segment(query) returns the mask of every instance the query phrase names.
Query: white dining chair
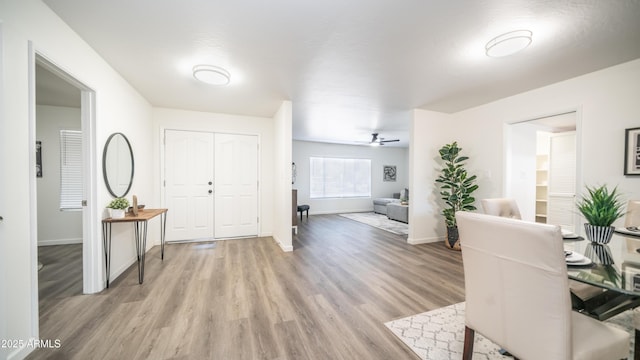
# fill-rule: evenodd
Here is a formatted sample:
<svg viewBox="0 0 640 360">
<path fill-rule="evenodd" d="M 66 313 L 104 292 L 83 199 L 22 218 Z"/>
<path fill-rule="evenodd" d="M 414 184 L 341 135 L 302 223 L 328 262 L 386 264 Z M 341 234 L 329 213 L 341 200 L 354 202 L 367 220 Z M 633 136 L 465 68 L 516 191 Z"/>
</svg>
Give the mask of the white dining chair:
<svg viewBox="0 0 640 360">
<path fill-rule="evenodd" d="M 485 214 L 504 217 L 517 219 L 521 219 L 521 214 L 519 210 L 518 206 L 515 200 L 511 198 L 490 198 L 486 199 L 482 199 L 481 202 Z"/>
<path fill-rule="evenodd" d="M 634 226 L 636 227 L 640 227 L 640 200 L 629 200 L 627 206 L 627 210 L 625 216 L 625 227 L 630 227 Z"/>
<path fill-rule="evenodd" d="M 630 342 L 628 333 L 571 310 L 567 270 L 560 227 L 470 212 L 457 212 L 456 217 L 461 240 L 465 282 L 465 331 L 463 359 L 468 360 L 472 358 L 475 331 L 496 343 L 516 358 L 527 359 L 566 360 L 572 359 L 589 360 L 623 359 L 628 357 Z"/>
<path fill-rule="evenodd" d="M 481 200 L 481 201 L 485 214 L 521 220 L 521 215 L 516 201 L 511 198 L 490 198 Z M 569 287 L 571 295 L 578 308 L 583 307 L 585 301 L 602 294 L 603 290 L 602 288 L 594 286 L 574 280 L 569 280 Z"/>
</svg>

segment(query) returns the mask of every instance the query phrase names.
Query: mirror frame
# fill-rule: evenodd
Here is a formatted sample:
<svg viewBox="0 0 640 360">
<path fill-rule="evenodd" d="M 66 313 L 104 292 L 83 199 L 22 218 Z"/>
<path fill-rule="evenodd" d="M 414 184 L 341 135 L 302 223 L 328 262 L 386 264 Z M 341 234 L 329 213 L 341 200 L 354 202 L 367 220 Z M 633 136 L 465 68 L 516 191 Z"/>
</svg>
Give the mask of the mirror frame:
<svg viewBox="0 0 640 360">
<path fill-rule="evenodd" d="M 117 198 L 126 196 L 131 189 L 135 170 L 135 165 L 133 153 L 131 145 L 128 139 L 122 132 L 117 132 L 110 135 L 106 141 L 103 151 L 102 167 L 103 169 L 103 178 L 108 191 L 113 196 Z M 131 175 L 128 186 L 124 193 L 120 195 L 115 194 L 109 183 L 106 166 L 106 161 L 109 145 L 114 137 L 120 134 L 125 141 L 128 147 L 130 155 L 131 161 Z"/>
</svg>

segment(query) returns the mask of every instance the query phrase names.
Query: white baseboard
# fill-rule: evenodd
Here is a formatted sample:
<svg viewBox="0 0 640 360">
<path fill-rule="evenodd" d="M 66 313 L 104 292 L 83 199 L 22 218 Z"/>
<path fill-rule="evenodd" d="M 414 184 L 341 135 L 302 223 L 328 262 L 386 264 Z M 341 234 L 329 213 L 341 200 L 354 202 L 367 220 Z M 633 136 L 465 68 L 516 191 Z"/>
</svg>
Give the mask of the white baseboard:
<svg viewBox="0 0 640 360">
<path fill-rule="evenodd" d="M 444 241 L 444 237 L 432 237 L 428 238 L 418 238 L 420 239 L 413 238 L 409 238 L 407 239 L 407 243 L 414 245 L 429 243 L 432 243 Z"/>
<path fill-rule="evenodd" d="M 271 237 L 281 249 L 282 251 L 287 252 L 291 252 L 293 251 L 293 247 L 292 245 L 288 246 L 283 246 L 282 242 L 276 237 L 278 236 L 273 236 Z"/>
<path fill-rule="evenodd" d="M 35 350 L 35 348 L 31 348 L 26 346 L 26 344 L 20 348 L 17 349 L 9 354 L 8 355 L 6 359 L 9 360 L 19 359 L 23 359 L 27 357 L 29 354 Z"/>
<path fill-rule="evenodd" d="M 117 269 L 111 271 L 111 275 L 109 279 L 111 285 L 114 281 L 116 279 L 131 266 L 137 263 L 137 253 L 136 256 L 132 257 L 130 261 L 129 262 L 125 262 L 122 266 Z M 105 289 L 106 287 L 106 282 L 105 284 Z"/>
<path fill-rule="evenodd" d="M 319 211 L 309 212 L 309 215 L 322 215 L 335 214 L 352 213 L 373 212 L 373 208 L 369 208 L 371 209 L 345 209 L 337 211 L 338 210 Z"/>
<path fill-rule="evenodd" d="M 76 244 L 80 244 L 83 242 L 82 238 L 72 238 L 70 239 L 59 239 L 39 240 L 38 242 L 38 246 L 48 246 L 59 245 Z"/>
</svg>

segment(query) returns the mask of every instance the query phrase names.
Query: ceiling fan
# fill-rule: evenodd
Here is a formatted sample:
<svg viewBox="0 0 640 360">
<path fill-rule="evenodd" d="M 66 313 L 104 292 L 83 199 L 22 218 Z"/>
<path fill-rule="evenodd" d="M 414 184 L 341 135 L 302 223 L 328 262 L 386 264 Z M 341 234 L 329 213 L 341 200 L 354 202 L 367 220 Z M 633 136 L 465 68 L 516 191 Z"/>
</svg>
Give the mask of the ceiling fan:
<svg viewBox="0 0 640 360">
<path fill-rule="evenodd" d="M 398 139 L 392 139 L 386 140 L 385 138 L 379 137 L 377 136 L 380 134 L 376 133 L 372 133 L 372 139 L 370 142 L 370 144 L 375 145 L 384 145 L 384 143 L 391 142 L 396 142 L 401 141 Z"/>
</svg>

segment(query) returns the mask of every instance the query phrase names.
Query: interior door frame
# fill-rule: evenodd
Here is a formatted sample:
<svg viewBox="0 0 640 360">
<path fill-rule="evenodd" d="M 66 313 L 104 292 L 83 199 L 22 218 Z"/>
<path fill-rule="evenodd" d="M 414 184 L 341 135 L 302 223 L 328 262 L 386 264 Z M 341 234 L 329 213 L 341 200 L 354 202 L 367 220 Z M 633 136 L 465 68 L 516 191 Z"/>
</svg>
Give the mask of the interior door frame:
<svg viewBox="0 0 640 360">
<path fill-rule="evenodd" d="M 83 293 L 87 294 L 98 292 L 103 289 L 102 254 L 103 253 L 98 223 L 99 215 L 97 205 L 97 177 L 95 109 L 96 96 L 94 90 L 80 81 L 69 72 L 58 65 L 43 52 L 37 49 L 33 42 L 29 40 L 28 47 L 28 89 L 29 93 L 28 116 L 29 128 L 28 141 L 33 147 L 29 154 L 30 171 L 29 176 L 30 247 L 31 291 L 31 310 L 32 314 L 31 333 L 34 338 L 39 338 L 39 311 L 38 278 L 37 189 L 35 169 L 36 113 L 36 63 L 42 66 L 71 84 L 81 91 L 81 127 L 83 135 L 82 143 L 83 159 L 83 199 L 87 201 L 87 206 L 83 206 L 82 212 L 83 236 L 82 246 L 83 266 Z"/>
<path fill-rule="evenodd" d="M 540 114 L 536 116 L 523 118 L 518 120 L 508 121 L 503 124 L 503 178 L 502 192 L 503 196 L 509 196 L 510 192 L 510 185 L 511 179 L 509 179 L 510 169 L 509 159 L 507 153 L 511 147 L 510 130 L 510 126 L 523 123 L 539 120 L 544 118 L 556 116 L 565 114 L 575 112 L 575 122 L 576 127 L 575 131 L 576 141 L 576 177 L 575 181 L 576 191 L 576 196 L 578 196 L 583 188 L 583 168 L 582 145 L 582 122 L 583 112 L 581 104 L 577 106 L 550 112 Z M 576 226 L 576 233 L 582 234 L 582 226 L 577 226 L 580 222 L 580 214 L 576 211 L 573 222 Z"/>
<path fill-rule="evenodd" d="M 259 133 L 254 133 L 234 131 L 219 131 L 215 129 L 200 129 L 171 127 L 159 126 L 159 133 L 160 174 L 159 178 L 160 198 L 161 207 L 166 207 L 165 184 L 166 175 L 165 158 L 165 131 L 179 131 L 202 132 L 210 133 L 214 134 L 218 133 L 235 135 L 256 136 L 258 145 L 257 154 L 257 176 L 258 182 L 257 205 L 258 218 L 260 219 L 258 222 L 258 237 L 262 236 L 262 186 L 261 182 L 262 176 L 262 166 L 261 137 Z M 214 221 L 214 240 L 225 240 L 225 238 L 217 238 L 215 232 L 215 218 Z"/>
<path fill-rule="evenodd" d="M 0 272 L 0 289 L 7 289 L 7 282 L 5 277 L 8 271 L 5 268 L 7 254 L 5 240 L 5 234 L 4 225 L 2 224 L 3 220 L 0 220 L 0 239 L 4 239 L 0 242 Z M 5 84 L 4 79 L 4 42 L 3 25 L 0 21 L 0 84 Z M 6 312 L 6 290 L 0 293 L 0 319 L 7 319 Z M 6 203 L 4 197 L 4 192 L 0 190 L 0 216 L 5 217 Z M 0 134 L 6 134 L 5 125 L 6 120 L 4 111 L 0 111 Z M 0 108 L 5 109 L 5 101 L 4 86 L 0 86 Z M 4 323 L 0 325 L 0 339 L 7 339 L 7 327 Z M 0 147 L 0 169 L 6 169 L 4 161 L 4 147 Z M 0 176 L 0 189 L 6 189 L 4 176 Z M 0 356 L 8 356 L 8 350 L 0 349 Z"/>
</svg>

